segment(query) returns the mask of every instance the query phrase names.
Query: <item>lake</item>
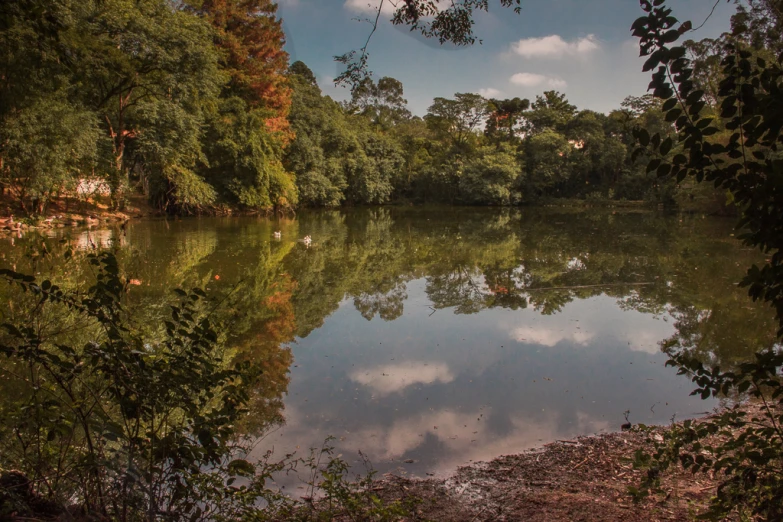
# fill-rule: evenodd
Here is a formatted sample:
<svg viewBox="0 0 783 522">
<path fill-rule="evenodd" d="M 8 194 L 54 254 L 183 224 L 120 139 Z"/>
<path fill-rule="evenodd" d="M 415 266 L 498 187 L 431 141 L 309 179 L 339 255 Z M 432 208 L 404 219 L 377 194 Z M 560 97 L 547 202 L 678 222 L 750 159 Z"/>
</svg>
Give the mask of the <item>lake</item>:
<svg viewBox="0 0 783 522">
<path fill-rule="evenodd" d="M 236 356 L 261 362 L 266 372 L 245 429 L 260 435 L 257 451 L 305 453 L 332 435 L 337 452 L 355 463 L 361 450 L 377 469 L 419 476 L 448 474 L 458 466 L 536 447 L 557 440 L 616 430 L 628 419 L 634 423 L 662 423 L 701 415 L 717 405 L 688 395 L 693 385 L 666 364 L 666 350 L 687 350 L 726 369 L 775 341 L 776 325 L 772 311 L 749 300 L 738 284 L 746 267 L 762 258 L 734 239 L 733 220 L 652 212 L 574 211 L 559 209 L 389 208 L 302 212 L 294 218 L 199 218 L 129 222 L 127 231 L 59 229 L 47 241 L 53 251 L 61 238 L 76 251 L 113 247 L 133 283 L 128 297 L 142 327 L 154 332 L 168 313 L 164 298 L 172 287 L 205 287 L 219 305 L 215 314 L 227 329 L 227 342 Z M 28 267 L 41 237 L 1 238 L 3 266 Z M 73 263 L 39 260 L 36 269 L 75 281 L 89 280 L 89 272 Z"/>
</svg>

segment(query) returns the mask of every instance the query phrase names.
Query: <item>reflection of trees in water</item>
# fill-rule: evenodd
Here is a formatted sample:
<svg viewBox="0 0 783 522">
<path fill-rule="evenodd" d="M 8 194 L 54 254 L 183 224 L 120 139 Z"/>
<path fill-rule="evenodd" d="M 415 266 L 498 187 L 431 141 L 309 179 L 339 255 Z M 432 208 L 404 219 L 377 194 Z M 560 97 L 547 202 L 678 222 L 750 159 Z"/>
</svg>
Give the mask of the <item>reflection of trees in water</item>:
<svg viewBox="0 0 783 522">
<path fill-rule="evenodd" d="M 471 209 L 438 210 L 393 208 L 300 215 L 302 227 L 318 230 L 319 244 L 315 251 L 291 254 L 284 263 L 300 284 L 293 298 L 299 324 L 298 335 L 306 336 L 346 298 L 353 298 L 354 306 L 368 320 L 378 315 L 389 321 L 402 315 L 408 280 L 424 278 L 426 294 L 435 309 L 451 308 L 456 313 L 473 314 L 487 308 L 533 309 L 543 314 L 557 313 L 574 300 L 603 295 L 615 297 L 623 308 L 664 316 L 671 313 L 686 332 L 688 308 L 722 319 L 709 327 L 715 332 L 700 343 L 706 353 L 714 353 L 721 359 L 742 357 L 747 352 L 737 347 L 770 342 L 765 335 L 774 333 L 770 320 L 733 283 L 742 278 L 742 268 L 755 260 L 755 253 L 741 251 L 730 237 L 729 223 L 653 213 L 615 214 L 604 212 L 569 214 L 536 209 L 531 211 Z M 730 334 L 722 325 L 737 325 L 739 334 Z"/>
<path fill-rule="evenodd" d="M 287 390 L 292 354 L 287 345 L 294 337 L 296 326 L 291 297 L 297 284 L 284 271 L 282 261 L 294 247 L 294 243 L 280 244 L 270 242 L 272 223 L 261 226 L 256 221 L 238 229 L 233 222 L 215 220 L 210 227 L 194 220 L 168 223 L 160 221 L 132 224 L 128 228 L 128 248 L 116 252 L 126 278 L 135 281 L 128 288 L 125 305 L 135 326 L 149 339 L 162 338 L 164 331 L 163 321 L 170 314 L 168 293 L 175 287 L 188 288 L 207 286 L 213 308 L 212 320 L 225 327 L 228 350 L 226 363 L 245 358 L 261 363 L 263 376 L 258 387 L 252 391 L 252 413 L 244 428 L 257 433 L 282 422 L 283 396 Z M 84 254 L 77 252 L 74 260 L 65 263 L 63 254 L 68 245 L 47 239 L 47 248 L 51 255 L 35 265 L 34 270 L 68 288 L 86 287 L 92 284 L 92 273 L 81 260 Z M 21 270 L 32 268 L 28 249 L 20 245 L 3 261 Z M 56 319 L 66 330 L 70 340 L 83 337 L 82 345 L 90 340 L 93 333 L 68 323 L 66 316 Z M 8 286 L 0 287 L 0 296 L 9 303 Z M 5 385 L 11 381 L 0 377 Z"/>
<path fill-rule="evenodd" d="M 384 208 L 302 213 L 297 220 L 275 222 L 251 219 L 133 223 L 128 227 L 127 246 L 117 253 L 127 274 L 141 284 L 129 288 L 128 301 L 140 326 L 153 333 L 162 327 L 161 319 L 168 311 L 161 296 L 172 287 L 207 286 L 216 304 L 215 321 L 226 325 L 232 357 L 264 361 L 265 379 L 255 392 L 254 414 L 246 429 L 258 432 L 279 422 L 293 354 L 286 346 L 297 336 L 306 337 L 348 298 L 365 319 L 393 320 L 402 316 L 412 280 L 424 280 L 424 291 L 435 309 L 451 309 L 458 314 L 473 314 L 488 308 L 533 309 L 545 315 L 559 312 L 570 302 L 603 294 L 616 298 L 623 308 L 674 318 L 677 333 L 664 344 L 668 350 L 686 350 L 726 366 L 775 341 L 772 314 L 749 301 L 744 290 L 733 285 L 743 277 L 742 268 L 756 261 L 756 252 L 741 251 L 730 236 L 729 223 L 686 217 L 681 219 L 653 213 L 613 215 L 605 212 L 571 214 L 545 210 Z M 35 257 L 32 238 L 4 252 L 3 264 L 50 273 L 52 278 L 75 286 L 91 279 L 77 260 L 65 265 L 58 255 L 66 246 L 47 239 L 50 257 Z M 314 244 L 306 249 L 296 238 L 311 234 Z M 274 241 L 272 231 L 283 230 L 283 240 Z M 432 310 L 422 307 L 412 312 L 429 314 Z"/>
<path fill-rule="evenodd" d="M 742 303 L 717 303 L 710 309 L 700 309 L 695 306 L 679 306 L 670 312 L 674 318 L 675 334 L 661 343 L 663 350 L 670 354 L 684 352 L 710 365 L 719 365 L 724 370 L 735 368 L 738 364 L 749 360 L 755 353 L 763 351 L 775 345 L 777 341 L 775 334 L 776 324 L 772 312 L 749 302 Z"/>
<path fill-rule="evenodd" d="M 455 270 L 436 276 L 427 277 L 426 292 L 435 308 L 454 308 L 456 313 L 471 314 L 476 313 L 486 307 L 484 301 L 486 293 L 482 289 L 478 270 L 459 265 Z"/>
<path fill-rule="evenodd" d="M 400 317 L 403 313 L 403 304 L 407 297 L 406 286 L 404 282 L 397 282 L 391 290 L 384 290 L 382 287 L 371 293 L 365 292 L 354 298 L 354 306 L 366 320 L 371 320 L 377 315 L 384 320 L 391 321 Z"/>
</svg>

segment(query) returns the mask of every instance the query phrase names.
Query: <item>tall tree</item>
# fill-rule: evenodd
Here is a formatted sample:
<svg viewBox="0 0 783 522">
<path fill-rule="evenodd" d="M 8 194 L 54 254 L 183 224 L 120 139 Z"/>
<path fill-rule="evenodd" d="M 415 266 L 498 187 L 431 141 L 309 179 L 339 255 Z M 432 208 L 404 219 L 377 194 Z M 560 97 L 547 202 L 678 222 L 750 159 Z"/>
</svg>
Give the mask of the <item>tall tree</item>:
<svg viewBox="0 0 783 522">
<path fill-rule="evenodd" d="M 524 112 L 530 107 L 530 103 L 528 99 L 516 98 L 503 100 L 489 99 L 489 106 L 490 112 L 485 129 L 485 135 L 493 141 L 507 141 L 511 142 L 515 140 L 519 131 L 518 126 L 523 117 Z"/>
<path fill-rule="evenodd" d="M 366 116 L 377 126 L 387 129 L 410 118 L 411 114 L 407 107 L 407 101 L 404 97 L 404 91 L 402 83 L 394 78 L 386 77 L 381 78 L 376 84 L 369 76 L 352 89 L 352 99 L 347 105 L 348 111 Z"/>
<path fill-rule="evenodd" d="M 78 23 L 68 35 L 75 67 L 74 74 L 82 87 L 85 104 L 98 114 L 104 130 L 111 143 L 111 161 L 105 167 L 108 171 L 115 196 L 121 195 L 127 185 L 129 170 L 139 162 L 157 175 L 163 176 L 168 184 L 175 184 L 177 178 L 168 175 L 174 172 L 192 169 L 200 158 L 199 140 L 203 118 L 202 103 L 216 95 L 221 83 L 210 28 L 201 20 L 163 0 L 87 0 L 75 4 Z M 129 149 L 134 153 L 129 158 L 126 153 Z M 144 144 L 138 139 L 146 134 Z"/>
<path fill-rule="evenodd" d="M 435 98 L 432 105 L 428 109 L 428 114 L 424 117 L 430 125 L 439 132 L 450 137 L 452 144 L 458 147 L 463 147 L 471 136 L 484 122 L 489 112 L 489 106 L 487 100 L 478 94 L 470 93 L 455 93 L 455 99 L 450 99 L 439 97 Z"/>
<path fill-rule="evenodd" d="M 546 91 L 540 96 L 536 96 L 536 100 L 532 104 L 531 110 L 526 113 L 526 117 L 530 130 L 534 132 L 540 132 L 545 129 L 549 129 L 562 132 L 567 124 L 576 112 L 576 107 L 568 102 L 564 94 L 556 91 Z"/>
<path fill-rule="evenodd" d="M 271 131 L 283 133 L 285 140 L 292 138 L 287 134 L 289 126 L 286 118 L 290 109 L 291 92 L 287 79 L 288 55 L 283 49 L 285 37 L 282 27 L 282 20 L 276 17 L 278 5 L 271 0 L 204 0 L 200 10 L 205 13 L 215 30 L 216 43 L 221 53 L 220 62 L 222 67 L 231 77 L 226 87 L 228 96 L 234 95 L 243 99 L 253 108 L 264 108 L 269 112 L 266 124 Z"/>
</svg>

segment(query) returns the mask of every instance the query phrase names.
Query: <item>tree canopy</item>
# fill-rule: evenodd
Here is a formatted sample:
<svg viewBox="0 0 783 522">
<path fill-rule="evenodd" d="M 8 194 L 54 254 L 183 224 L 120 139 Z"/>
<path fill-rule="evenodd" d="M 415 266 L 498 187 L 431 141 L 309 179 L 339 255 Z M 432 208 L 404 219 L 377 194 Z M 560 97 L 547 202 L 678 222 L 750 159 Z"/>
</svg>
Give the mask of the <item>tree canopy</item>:
<svg viewBox="0 0 783 522">
<path fill-rule="evenodd" d="M 291 99 L 285 72 L 287 60 L 280 20 L 275 18 L 276 5 L 270 1 L 230 0 L 174 3 L 162 0 L 57 1 L 26 0 L 4 4 L 0 37 L 7 52 L 0 59 L 5 72 L 0 80 L 0 177 L 26 210 L 41 211 L 49 200 L 82 178 L 99 178 L 110 184 L 114 206 L 122 206 L 125 197 L 139 186 L 160 207 L 188 211 L 230 204 L 251 208 L 269 208 L 297 203 L 293 178 L 281 170 L 282 147 L 292 138 L 286 121 Z M 46 154 L 58 156 L 50 173 L 36 172 L 34 182 L 30 182 L 30 164 L 18 140 L 36 120 L 41 133 L 64 140 L 48 147 Z M 231 160 L 231 137 L 242 134 L 242 158 Z M 62 118 L 44 118 L 47 107 Z"/>
</svg>

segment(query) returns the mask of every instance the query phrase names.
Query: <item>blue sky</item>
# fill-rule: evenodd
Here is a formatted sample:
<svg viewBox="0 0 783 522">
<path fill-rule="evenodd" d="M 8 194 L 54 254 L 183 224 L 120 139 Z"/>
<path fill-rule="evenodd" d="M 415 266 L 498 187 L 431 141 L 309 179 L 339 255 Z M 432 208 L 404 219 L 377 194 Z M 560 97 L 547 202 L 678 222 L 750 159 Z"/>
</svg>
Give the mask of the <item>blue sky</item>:
<svg viewBox="0 0 783 522">
<path fill-rule="evenodd" d="M 555 89 L 566 93 L 569 100 L 580 108 L 606 112 L 616 108 L 627 95 L 643 95 L 649 82 L 649 74 L 640 72 L 643 59 L 638 57 L 638 48 L 628 28 L 641 13 L 638 0 L 523 0 L 521 15 L 500 7 L 499 0 L 490 0 L 490 12 L 478 14 L 475 32 L 484 44 L 461 48 L 445 47 L 389 23 L 387 14 L 370 43 L 370 65 L 375 79 L 390 75 L 403 83 L 409 107 L 415 114 L 423 115 L 434 97 L 452 97 L 455 92 L 477 92 L 490 97 L 526 97 L 532 99 L 545 90 Z M 356 20 L 369 18 L 381 0 L 279 0 L 279 15 L 283 19 L 287 40 L 286 48 L 293 60 L 302 60 L 313 70 L 323 91 L 336 99 L 344 99 L 350 95 L 347 89 L 333 86 L 332 80 L 340 70 L 332 57 L 362 46 L 371 28 L 370 24 Z M 696 27 L 706 19 L 714 5 L 714 0 L 669 0 L 668 4 L 680 20 L 692 20 Z M 728 29 L 734 3 L 721 0 L 704 27 L 689 37 L 696 39 L 716 36 Z"/>
</svg>

